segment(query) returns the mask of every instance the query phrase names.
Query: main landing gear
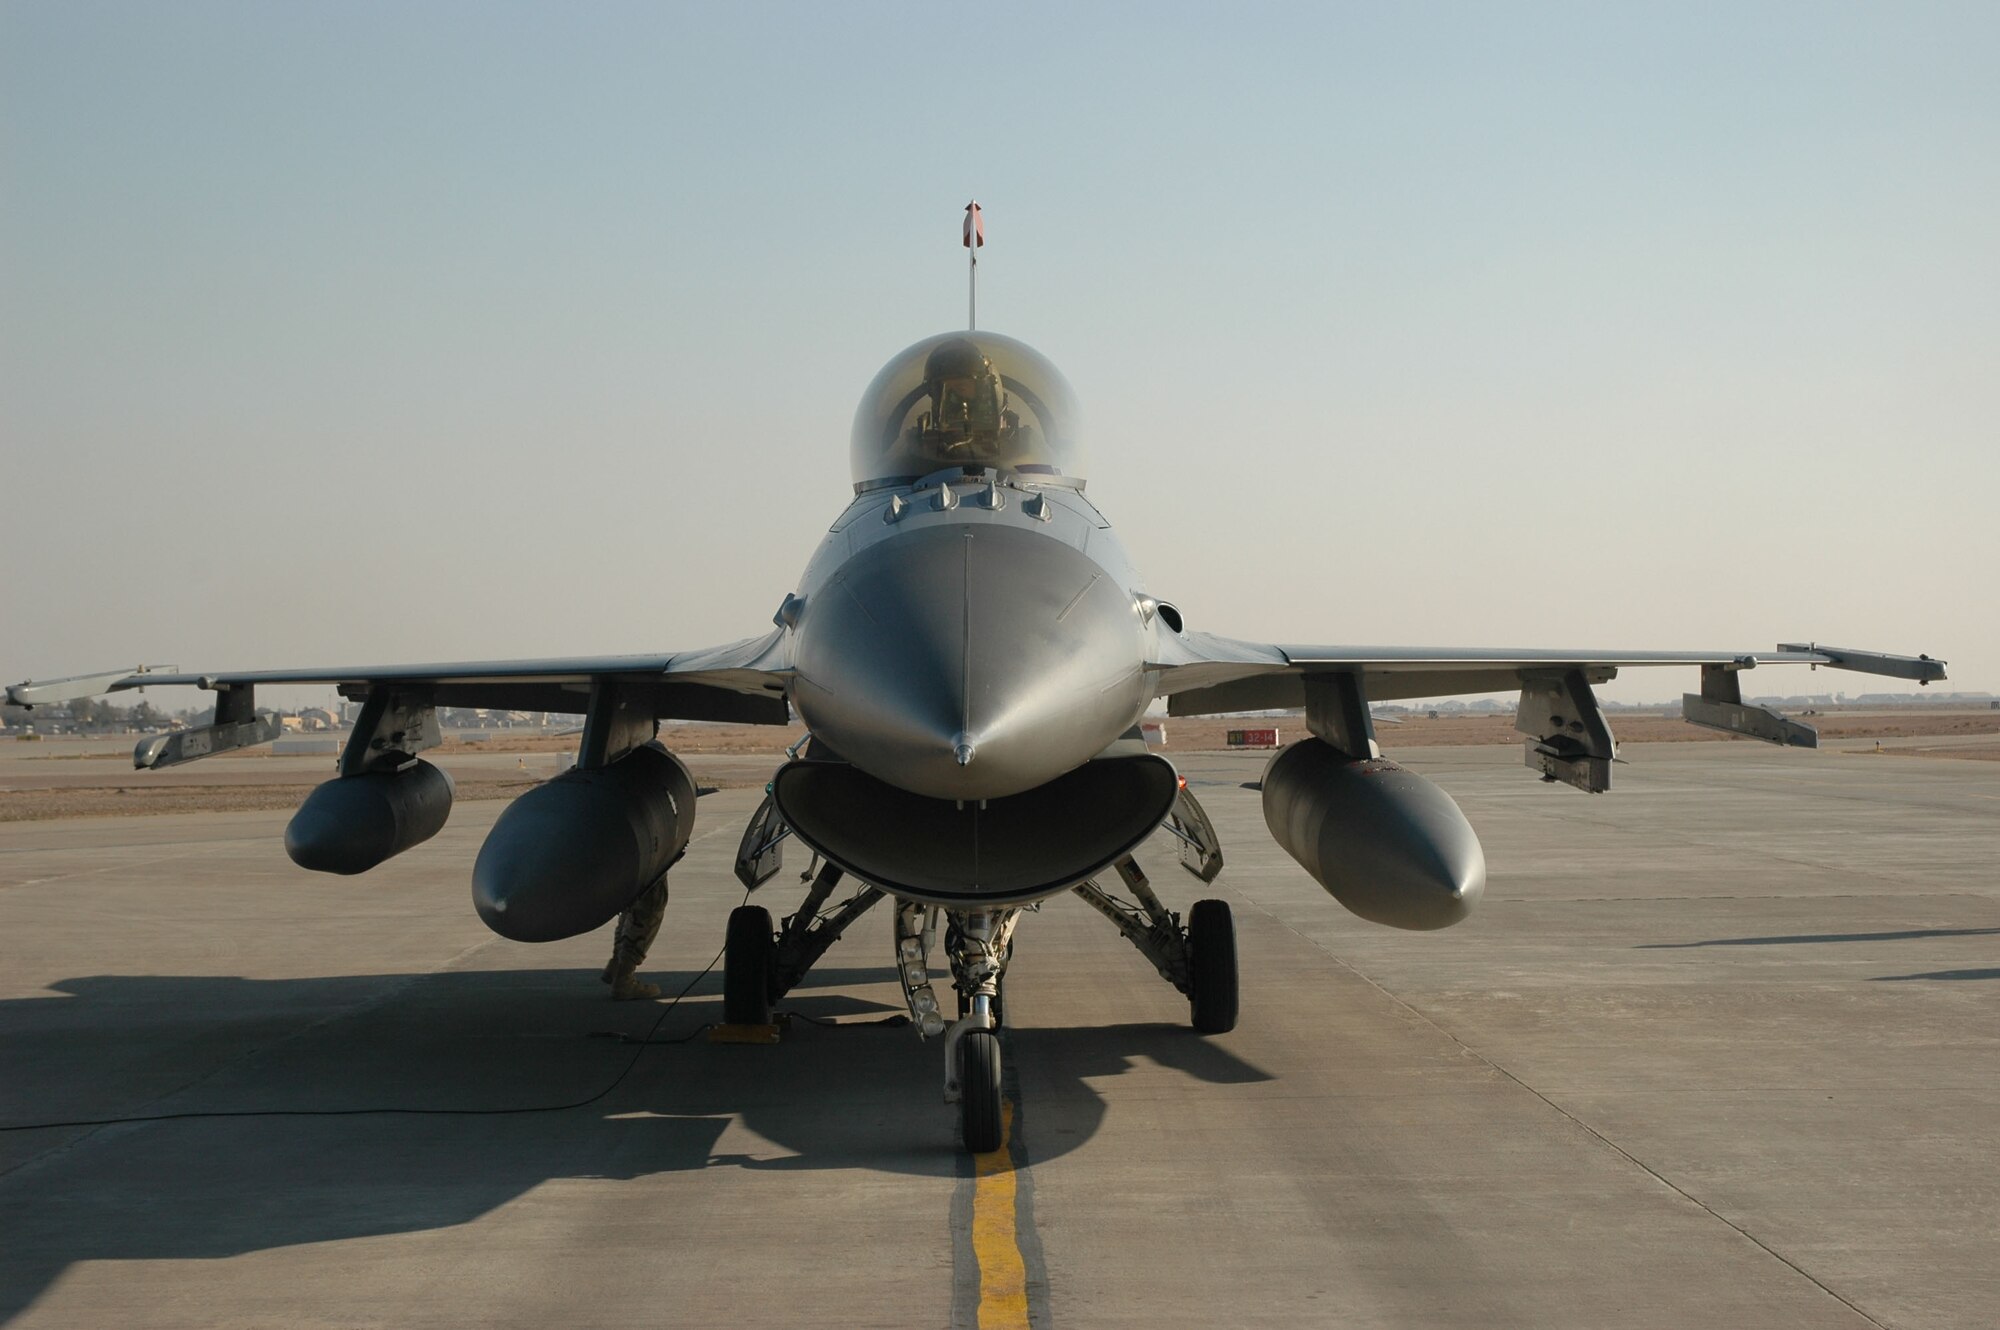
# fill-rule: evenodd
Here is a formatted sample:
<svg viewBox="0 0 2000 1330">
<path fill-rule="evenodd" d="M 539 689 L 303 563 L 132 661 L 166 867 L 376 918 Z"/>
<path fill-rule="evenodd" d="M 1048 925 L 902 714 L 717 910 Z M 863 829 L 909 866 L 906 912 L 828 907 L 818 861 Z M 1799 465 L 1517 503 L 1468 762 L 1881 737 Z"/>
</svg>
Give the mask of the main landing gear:
<svg viewBox="0 0 2000 1330">
<path fill-rule="evenodd" d="M 1233 919 L 1228 903 L 1220 900 L 1207 899 L 1196 902 L 1189 915 L 1186 938 L 1188 982 L 1185 990 L 1190 1000 L 1192 1026 L 1203 1034 L 1227 1033 L 1236 1026 L 1238 1014 L 1238 974 Z"/>
<path fill-rule="evenodd" d="M 1238 1016 L 1238 972 L 1232 914 L 1226 901 L 1210 899 L 1195 902 L 1184 929 L 1180 916 L 1166 908 L 1135 861 L 1129 855 L 1114 866 L 1133 903 L 1105 891 L 1090 879 L 1072 890 L 1101 913 L 1157 968 L 1162 977 L 1190 998 L 1190 1024 L 1201 1034 L 1219 1034 L 1234 1029 Z"/>
<path fill-rule="evenodd" d="M 724 1019 L 727 1024 L 753 1026 L 770 1024 L 774 1003 L 791 990 L 853 921 L 884 897 L 882 890 L 865 884 L 837 907 L 825 908 L 843 873 L 828 863 L 819 870 L 799 911 L 784 920 L 782 927 L 774 927 L 770 912 L 762 906 L 744 905 L 733 911 L 728 921 L 724 960 Z"/>
</svg>

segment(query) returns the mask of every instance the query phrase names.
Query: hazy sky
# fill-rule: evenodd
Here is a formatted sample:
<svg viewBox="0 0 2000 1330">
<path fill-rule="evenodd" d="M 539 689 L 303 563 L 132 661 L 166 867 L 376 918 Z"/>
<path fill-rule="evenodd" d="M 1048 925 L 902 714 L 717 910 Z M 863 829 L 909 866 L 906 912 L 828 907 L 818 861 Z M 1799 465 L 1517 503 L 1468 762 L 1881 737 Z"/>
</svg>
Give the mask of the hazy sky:
<svg viewBox="0 0 2000 1330">
<path fill-rule="evenodd" d="M 847 432 L 860 390 L 898 348 L 964 321 L 963 203 L 986 205 L 980 323 L 1037 345 L 1067 371 L 1084 405 L 1093 495 L 1191 626 L 1286 642 L 1765 648 L 1794 637 L 1949 657 L 1957 687 L 2000 690 L 2000 488 L 2000 5 L 896 5 L 96 4 L 49 0 L 0 10 L 0 679 L 152 661 L 211 668 L 689 648 L 760 632 L 848 493 Z M 1747 681 L 1751 692 L 1896 686 L 1773 668 Z M 1678 696 L 1691 676 L 1644 672 L 1605 690 L 1625 700 Z"/>
</svg>

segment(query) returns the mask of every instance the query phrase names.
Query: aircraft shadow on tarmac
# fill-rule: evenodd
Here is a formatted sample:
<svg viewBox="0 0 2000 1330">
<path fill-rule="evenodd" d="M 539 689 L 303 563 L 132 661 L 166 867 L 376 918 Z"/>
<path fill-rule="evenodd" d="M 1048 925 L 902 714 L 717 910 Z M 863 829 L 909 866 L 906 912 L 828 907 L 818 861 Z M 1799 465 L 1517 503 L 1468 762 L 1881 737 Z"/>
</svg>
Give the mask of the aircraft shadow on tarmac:
<svg viewBox="0 0 2000 1330">
<path fill-rule="evenodd" d="M 1975 928 L 1944 928 L 1835 934 L 1785 935 L 1706 940 L 1689 942 L 1637 944 L 1634 949 L 1684 949 L 1729 946 L 1770 946 L 1804 944 L 1902 941 L 1960 937 L 2000 936 L 2000 928 L 1979 927 Z M 1956 981 L 2000 979 L 2000 968 L 1968 968 L 1874 977 L 1873 982 L 1934 981 Z"/>
<path fill-rule="evenodd" d="M 1944 928 L 1856 933 L 1768 936 L 1706 940 L 1689 942 L 1638 944 L 1635 949 L 1683 949 L 1730 946 L 1771 946 L 1805 944 L 1908 941 L 1956 937 L 2000 936 L 2000 928 L 1980 927 L 1976 928 Z M 2000 968 L 1967 968 L 1875 977 L 1874 982 L 1933 981 L 1958 981 L 2000 979 Z"/>
<path fill-rule="evenodd" d="M 287 979 L 101 976 L 60 981 L 56 996 L 0 1001 L 0 1031 L 12 1070 L 0 1097 L 4 1124 L 197 1111 L 374 1109 L 476 1110 L 470 1113 L 209 1117 L 98 1129 L 58 1129 L 0 1134 L 0 1205 L 31 1219 L 0 1252 L 0 1324 L 20 1313 L 76 1261 L 213 1258 L 306 1243 L 430 1230 L 469 1223 L 555 1178 L 628 1178 L 721 1167 L 761 1170 L 859 1169 L 955 1178 L 960 1166 L 953 1113 L 940 1103 L 940 1046 L 878 1021 L 902 1009 L 889 968 L 819 970 L 780 1005 L 834 1027 L 796 1021 L 778 1047 L 715 1045 L 702 1039 L 641 1049 L 592 1032 L 645 1036 L 662 1004 L 610 1004 L 591 970 L 521 970 Z M 1274 1078 L 1181 1026 L 1141 1024 L 1009 1031 L 1010 1058 L 1032 1078 L 1024 1119 L 1031 1158 L 1067 1153 L 1102 1126 L 1106 1102 L 1087 1081 L 1150 1062 L 1198 1081 L 1242 1083 Z M 709 974 L 659 1026 L 655 1039 L 676 1040 L 720 1018 L 719 975 Z M 604 1099 L 560 1112 L 493 1112 L 577 1102 L 609 1085 L 630 1062 L 632 1072 Z M 696 976 L 651 971 L 670 995 Z M 885 1001 L 843 990 L 884 980 Z"/>
<path fill-rule="evenodd" d="M 1634 949 L 1683 949 L 1725 946 L 1758 946 L 1833 943 L 1896 941 L 1959 937 L 2000 935 L 2000 928 L 1984 927 L 1980 928 L 1947 928 L 1839 934 L 1787 935 L 1718 939 L 1687 942 L 1637 944 Z"/>
</svg>

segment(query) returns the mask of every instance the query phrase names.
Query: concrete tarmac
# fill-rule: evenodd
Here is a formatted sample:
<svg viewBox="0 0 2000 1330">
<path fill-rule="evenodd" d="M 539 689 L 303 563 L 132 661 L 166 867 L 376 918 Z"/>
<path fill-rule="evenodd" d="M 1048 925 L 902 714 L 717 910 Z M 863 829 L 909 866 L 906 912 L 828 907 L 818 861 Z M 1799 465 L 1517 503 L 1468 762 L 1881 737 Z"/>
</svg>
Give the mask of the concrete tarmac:
<svg viewBox="0 0 2000 1330">
<path fill-rule="evenodd" d="M 1060 1326 L 1987 1327 L 2000 1294 L 2000 764 L 1727 744 L 1635 746 L 1605 797 L 1538 783 L 1511 748 L 1413 750 L 1405 759 L 1458 797 L 1488 849 L 1490 888 L 1471 921 L 1441 934 L 1399 934 L 1349 917 L 1272 843 L 1261 821 L 1256 756 L 1177 755 L 1220 830 L 1229 866 L 1204 891 L 1158 839 L 1140 857 L 1171 905 L 1213 893 L 1234 905 L 1243 971 L 1242 1024 L 1225 1037 L 1194 1036 L 1184 1002 L 1083 903 L 1062 897 L 1022 923 L 1007 991 L 1015 1166 L 972 1169 L 939 1096 L 941 1049 L 880 1020 L 900 1012 L 884 909 L 863 920 L 784 1005 L 801 1016 L 778 1046 L 623 1045 L 598 1031 L 677 1040 L 719 1017 L 719 972 L 700 979 L 742 894 L 729 865 L 755 790 L 707 795 L 650 972 L 681 1004 L 612 1004 L 597 980 L 609 933 L 538 947 L 495 939 L 470 911 L 469 866 L 501 803 L 465 804 L 439 838 L 359 879 L 311 877 L 284 858 L 281 813 L 204 814 L 0 825 L 0 1124 L 179 1113 L 395 1108 L 468 1112 L 194 1118 L 0 1133 L 0 1322 L 16 1327 L 962 1325 L 1026 1319 Z M 758 893 L 780 917 L 798 905 L 797 864 Z M 998 1297 L 1004 1255 L 1021 1296 Z"/>
</svg>

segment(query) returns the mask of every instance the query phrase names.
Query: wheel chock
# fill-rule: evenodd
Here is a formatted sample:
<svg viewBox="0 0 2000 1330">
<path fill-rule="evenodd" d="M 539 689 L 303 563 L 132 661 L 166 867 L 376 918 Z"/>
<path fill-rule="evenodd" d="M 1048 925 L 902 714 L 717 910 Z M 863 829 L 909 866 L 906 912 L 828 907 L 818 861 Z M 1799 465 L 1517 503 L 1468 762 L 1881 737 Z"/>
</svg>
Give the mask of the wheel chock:
<svg viewBox="0 0 2000 1330">
<path fill-rule="evenodd" d="M 772 1023 L 764 1024 L 719 1023 L 709 1029 L 706 1040 L 713 1044 L 738 1044 L 767 1045 L 780 1043 L 787 1021 L 781 1017 Z"/>
</svg>

